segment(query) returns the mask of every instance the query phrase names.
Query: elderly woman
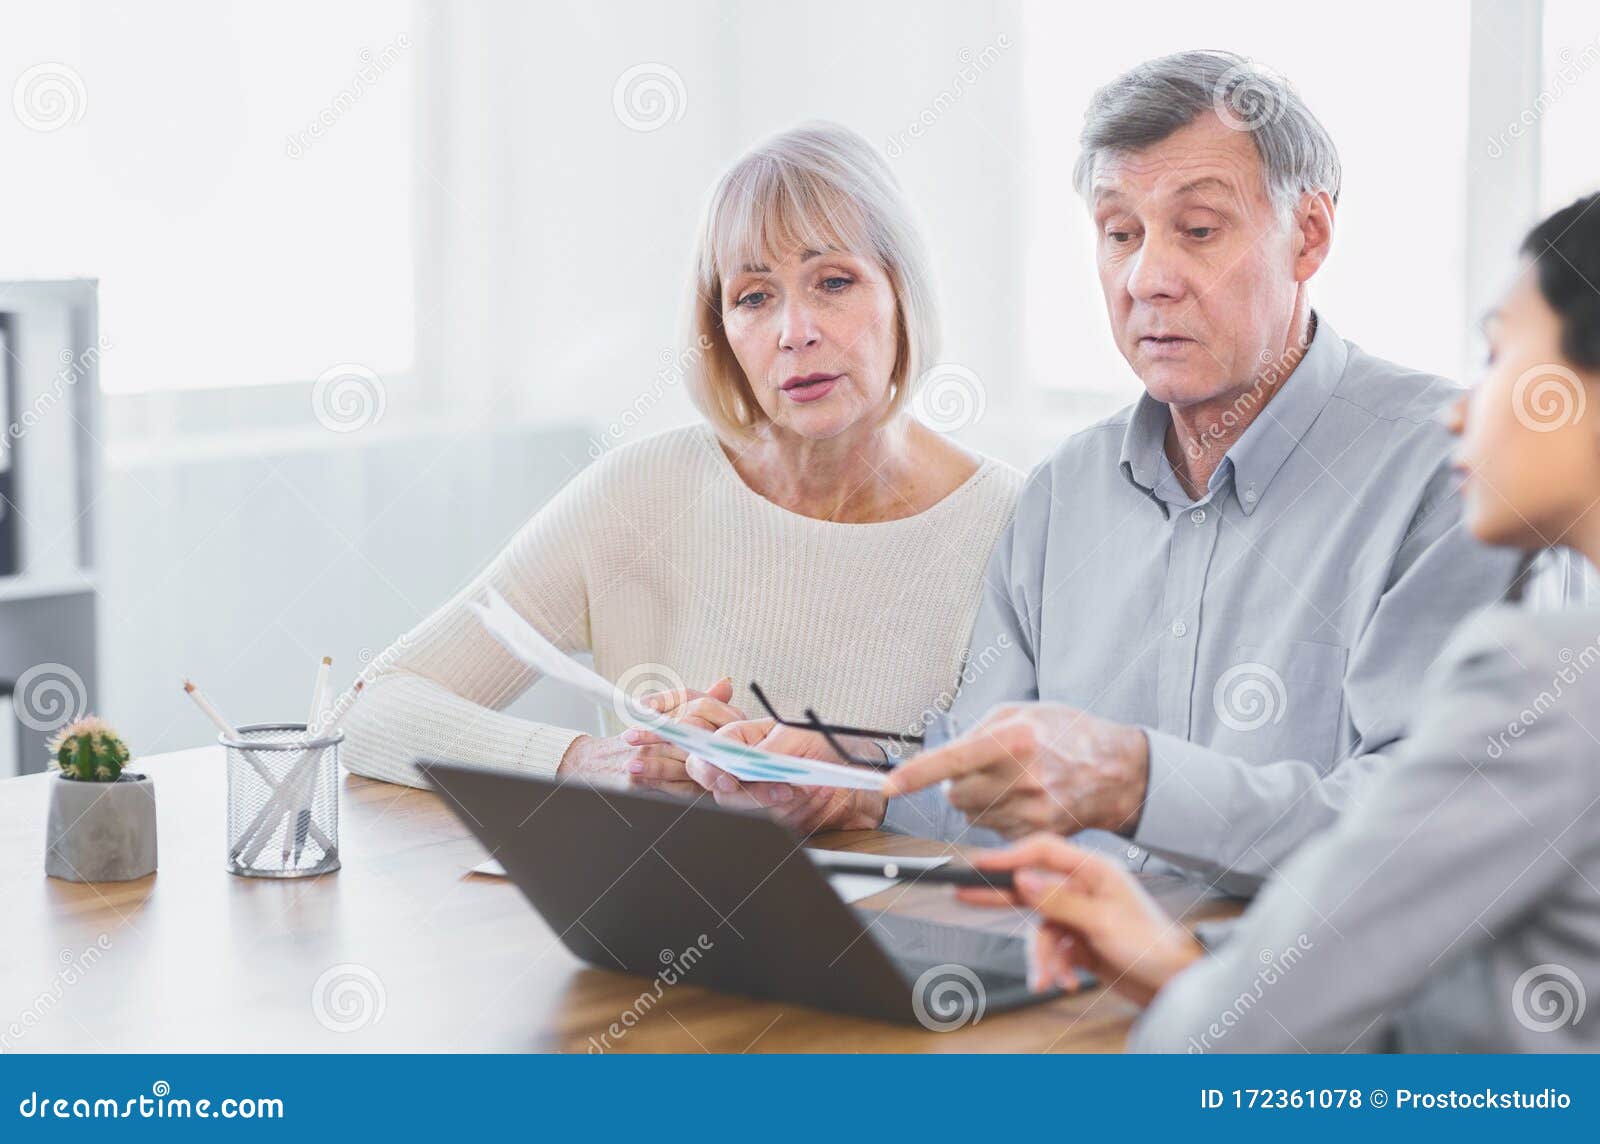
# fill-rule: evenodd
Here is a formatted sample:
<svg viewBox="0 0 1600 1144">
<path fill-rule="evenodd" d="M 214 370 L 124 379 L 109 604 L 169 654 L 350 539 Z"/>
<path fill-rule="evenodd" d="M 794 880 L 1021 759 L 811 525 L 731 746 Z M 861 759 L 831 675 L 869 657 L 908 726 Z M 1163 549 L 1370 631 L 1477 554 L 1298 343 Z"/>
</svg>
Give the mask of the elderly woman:
<svg viewBox="0 0 1600 1144">
<path fill-rule="evenodd" d="M 1082 968 L 1146 1007 L 1129 1046 L 1140 1051 L 1277 1050 L 1567 1051 L 1600 1049 L 1600 1019 L 1584 1018 L 1585 994 L 1600 978 L 1600 669 L 1600 611 L 1533 612 L 1502 605 L 1466 622 L 1438 661 L 1420 697 L 1415 731 L 1395 764 L 1335 826 L 1299 851 L 1211 952 L 1160 910 L 1125 869 L 1050 835 L 978 858 L 980 866 L 1015 869 L 1015 898 L 1043 918 L 1035 943 L 1037 980 L 1075 988 Z M 1530 551 L 1563 544 L 1600 566 L 1600 294 L 1600 196 L 1590 196 L 1553 215 L 1529 234 L 1523 270 L 1486 326 L 1491 353 L 1487 377 L 1453 412 L 1470 530 L 1485 543 Z"/>
<path fill-rule="evenodd" d="M 657 707 L 711 730 L 744 716 L 753 679 L 780 710 L 812 707 L 845 724 L 893 729 L 919 726 L 930 698 L 955 689 L 989 551 L 1011 515 L 1021 477 L 999 463 L 972 455 L 909 416 L 908 398 L 937 353 L 938 330 L 926 251 L 888 165 L 860 136 L 825 123 L 782 133 L 744 156 L 717 182 L 699 232 L 692 287 L 691 390 L 708 423 L 653 436 L 605 455 L 558 492 L 464 589 L 391 647 L 345 723 L 344 762 L 355 774 L 416 785 L 415 757 L 432 756 L 697 794 L 681 751 L 639 730 L 599 736 L 502 714 L 536 678 L 486 633 L 465 606 L 491 586 L 559 647 L 592 651 L 597 670 L 627 689 L 638 680 L 696 683 L 655 694 Z"/>
</svg>

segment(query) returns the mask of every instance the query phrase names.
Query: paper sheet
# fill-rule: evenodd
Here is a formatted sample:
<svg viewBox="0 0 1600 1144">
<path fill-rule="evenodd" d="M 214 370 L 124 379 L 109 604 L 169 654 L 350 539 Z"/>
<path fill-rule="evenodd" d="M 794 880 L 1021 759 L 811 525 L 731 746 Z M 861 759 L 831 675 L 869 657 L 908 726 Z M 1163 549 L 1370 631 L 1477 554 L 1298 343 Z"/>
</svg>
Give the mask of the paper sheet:
<svg viewBox="0 0 1600 1144">
<path fill-rule="evenodd" d="M 486 591 L 487 606 L 469 601 L 468 605 L 491 634 L 524 664 L 575 689 L 611 709 L 626 722 L 643 727 L 745 782 L 783 782 L 799 786 L 817 786 L 880 790 L 885 776 L 872 770 L 777 754 L 717 737 L 701 729 L 678 724 L 635 701 L 597 673 L 587 669 L 556 648 L 491 588 Z"/>
<path fill-rule="evenodd" d="M 829 882 L 845 903 L 853 903 L 896 885 L 898 880 L 877 876 L 844 873 L 830 875 Z M 502 864 L 496 859 L 489 859 L 472 868 L 472 873 L 489 876 L 504 877 L 506 872 Z M 950 859 L 941 858 L 932 861 L 931 865 L 938 865 Z M 812 848 L 807 848 L 808 853 L 812 853 Z"/>
</svg>

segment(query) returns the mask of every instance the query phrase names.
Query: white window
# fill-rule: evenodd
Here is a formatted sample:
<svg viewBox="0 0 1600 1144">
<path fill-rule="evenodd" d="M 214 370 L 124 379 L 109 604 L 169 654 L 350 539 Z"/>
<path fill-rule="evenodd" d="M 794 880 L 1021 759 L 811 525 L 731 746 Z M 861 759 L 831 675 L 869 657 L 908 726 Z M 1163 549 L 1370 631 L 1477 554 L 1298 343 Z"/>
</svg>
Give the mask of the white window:
<svg viewBox="0 0 1600 1144">
<path fill-rule="evenodd" d="M 308 381 L 338 363 L 355 362 L 384 374 L 409 369 L 413 352 L 412 131 L 415 34 L 410 6 L 373 0 L 257 2 L 202 0 L 126 6 L 60 0 L 8 8 L 0 52 L 0 151 L 7 161 L 0 199 L 0 279 L 90 276 L 101 281 L 102 383 L 110 393 Z"/>
</svg>

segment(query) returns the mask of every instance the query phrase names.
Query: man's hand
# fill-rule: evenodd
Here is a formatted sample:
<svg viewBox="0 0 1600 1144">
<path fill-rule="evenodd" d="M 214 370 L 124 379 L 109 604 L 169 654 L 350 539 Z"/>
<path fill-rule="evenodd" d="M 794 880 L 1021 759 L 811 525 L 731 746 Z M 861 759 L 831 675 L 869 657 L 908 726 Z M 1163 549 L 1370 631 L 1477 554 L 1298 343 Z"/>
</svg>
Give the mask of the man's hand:
<svg viewBox="0 0 1600 1144">
<path fill-rule="evenodd" d="M 826 787 L 804 787 L 781 783 L 744 782 L 700 758 L 691 756 L 687 763 L 687 773 L 722 806 L 743 809 L 761 809 L 803 836 L 825 829 L 872 829 L 882 824 L 887 801 L 876 792 Z M 777 724 L 773 719 L 767 718 L 725 724 L 717 734 L 770 752 L 823 761 L 842 762 L 819 734 Z"/>
<path fill-rule="evenodd" d="M 948 800 L 975 825 L 991 828 L 1012 839 L 1040 830 L 1066 835 L 1093 827 L 1131 835 L 1137 825 L 1148 787 L 1148 742 L 1141 729 L 1114 723 L 1061 704 L 1029 703 L 996 708 L 969 732 L 942 747 L 917 756 L 890 773 L 884 795 L 893 798 L 949 779 Z"/>
<path fill-rule="evenodd" d="M 572 742 L 559 765 L 557 776 L 625 783 L 631 787 L 659 790 L 683 797 L 697 797 L 702 791 L 686 771 L 687 756 L 682 749 L 648 731 L 635 727 L 616 736 L 601 738 L 582 736 Z M 731 706 L 732 680 L 725 677 L 706 691 L 683 689 L 645 694 L 640 702 L 675 721 L 715 733 L 721 726 L 744 719 L 743 713 Z"/>
<path fill-rule="evenodd" d="M 1078 969 L 1094 974 L 1104 984 L 1141 1005 L 1147 1005 L 1167 982 L 1205 954 L 1202 948 L 1182 925 L 1170 919 L 1130 872 L 1102 856 L 1075 847 L 1053 834 L 1034 835 L 1009 849 L 979 853 L 971 859 L 980 870 L 1014 870 L 1015 892 L 981 889 L 959 891 L 959 898 L 977 905 L 1021 905 L 1036 910 L 1040 920 L 1030 946 L 1030 987 L 1039 992 L 1055 985 L 1074 993 L 1079 987 Z"/>
</svg>

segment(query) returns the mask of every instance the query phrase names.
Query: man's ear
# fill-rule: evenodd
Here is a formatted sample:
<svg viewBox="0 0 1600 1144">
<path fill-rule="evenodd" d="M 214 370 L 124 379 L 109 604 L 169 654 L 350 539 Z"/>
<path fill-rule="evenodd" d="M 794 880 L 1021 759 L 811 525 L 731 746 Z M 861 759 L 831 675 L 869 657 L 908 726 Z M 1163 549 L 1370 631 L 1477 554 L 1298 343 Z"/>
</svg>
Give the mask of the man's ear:
<svg viewBox="0 0 1600 1144">
<path fill-rule="evenodd" d="M 1295 261 L 1295 280 L 1302 283 L 1309 281 L 1319 269 L 1331 251 L 1335 206 L 1333 199 L 1325 190 L 1304 194 L 1296 210 L 1293 224 L 1298 236 L 1298 248 Z"/>
</svg>

